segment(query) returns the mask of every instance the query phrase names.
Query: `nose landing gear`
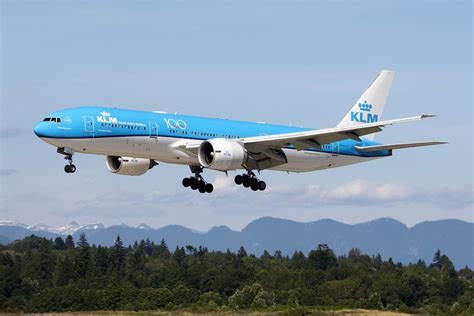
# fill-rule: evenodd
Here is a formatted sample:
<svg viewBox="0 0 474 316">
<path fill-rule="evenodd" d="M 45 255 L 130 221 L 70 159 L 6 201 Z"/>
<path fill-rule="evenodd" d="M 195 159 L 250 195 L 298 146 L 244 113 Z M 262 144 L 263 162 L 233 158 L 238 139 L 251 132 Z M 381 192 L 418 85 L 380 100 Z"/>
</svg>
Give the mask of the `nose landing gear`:
<svg viewBox="0 0 474 316">
<path fill-rule="evenodd" d="M 64 155 L 65 156 L 64 159 L 65 159 L 69 162 L 65 165 L 64 170 L 67 173 L 73 173 L 76 171 L 76 167 L 73 163 L 73 158 L 72 160 L 73 154 L 73 150 L 68 148 L 58 148 L 57 152 Z"/>
<path fill-rule="evenodd" d="M 258 179 L 252 171 L 248 171 L 248 174 L 239 175 L 235 176 L 234 181 L 237 185 L 242 185 L 247 188 L 251 187 L 251 190 L 256 191 L 260 190 L 261 191 L 265 190 L 266 188 L 266 184 L 265 182 Z"/>
<path fill-rule="evenodd" d="M 182 185 L 185 187 L 189 187 L 193 190 L 197 190 L 201 193 L 212 193 L 213 191 L 213 186 L 211 183 L 207 183 L 201 175 L 203 169 L 202 167 L 190 166 L 191 170 L 195 175 L 188 178 L 184 178 L 182 181 Z"/>
</svg>

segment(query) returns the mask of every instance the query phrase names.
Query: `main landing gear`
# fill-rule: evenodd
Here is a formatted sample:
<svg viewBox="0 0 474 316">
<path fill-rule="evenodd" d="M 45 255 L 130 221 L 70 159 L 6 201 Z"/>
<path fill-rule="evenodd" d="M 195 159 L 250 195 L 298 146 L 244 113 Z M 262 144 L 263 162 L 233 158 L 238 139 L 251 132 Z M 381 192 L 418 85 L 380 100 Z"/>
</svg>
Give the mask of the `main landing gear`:
<svg viewBox="0 0 474 316">
<path fill-rule="evenodd" d="M 193 190 L 197 190 L 201 193 L 209 193 L 213 192 L 213 186 L 211 183 L 207 183 L 201 175 L 203 168 L 201 167 L 194 166 L 190 166 L 191 172 L 193 172 L 195 175 L 188 178 L 184 178 L 182 181 L 183 186 L 185 187 L 189 187 Z"/>
<path fill-rule="evenodd" d="M 266 184 L 265 182 L 258 179 L 252 171 L 248 171 L 248 174 L 239 175 L 235 176 L 234 182 L 238 185 L 242 185 L 247 188 L 249 187 L 254 191 L 258 191 L 258 190 L 262 191 L 266 189 Z"/>
</svg>

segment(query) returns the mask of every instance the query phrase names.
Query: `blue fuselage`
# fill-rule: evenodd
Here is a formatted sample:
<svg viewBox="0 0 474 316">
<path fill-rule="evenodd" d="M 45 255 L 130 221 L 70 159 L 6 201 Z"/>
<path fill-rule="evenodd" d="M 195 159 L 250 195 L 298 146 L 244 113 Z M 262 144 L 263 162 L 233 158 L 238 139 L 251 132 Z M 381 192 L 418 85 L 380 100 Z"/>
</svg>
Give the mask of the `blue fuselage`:
<svg viewBox="0 0 474 316">
<path fill-rule="evenodd" d="M 46 139 L 87 139 L 110 138 L 151 137 L 181 139 L 201 141 L 215 138 L 238 139 L 256 136 L 280 134 L 313 130 L 309 128 L 296 127 L 213 118 L 209 118 L 156 112 L 139 111 L 102 107 L 78 107 L 54 112 L 48 115 L 45 120 L 37 124 L 34 131 L 37 136 Z M 391 150 L 386 150 L 363 153 L 356 150 L 354 146 L 367 146 L 379 144 L 365 139 L 358 141 L 349 139 L 324 145 L 318 149 L 307 149 L 313 151 L 344 155 L 364 157 L 381 157 L 391 155 Z M 286 149 L 293 149 L 290 144 Z"/>
</svg>

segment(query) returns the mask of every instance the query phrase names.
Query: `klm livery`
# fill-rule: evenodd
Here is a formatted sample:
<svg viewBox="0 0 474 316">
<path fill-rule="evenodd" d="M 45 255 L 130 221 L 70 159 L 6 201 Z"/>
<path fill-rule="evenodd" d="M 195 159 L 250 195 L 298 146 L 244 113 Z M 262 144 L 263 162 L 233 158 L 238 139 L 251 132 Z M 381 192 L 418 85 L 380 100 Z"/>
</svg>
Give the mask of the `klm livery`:
<svg viewBox="0 0 474 316">
<path fill-rule="evenodd" d="M 171 114 L 163 112 L 149 112 L 99 107 L 81 107 L 62 110 L 50 114 L 33 129 L 40 139 L 58 148 L 57 152 L 65 156 L 68 162 L 64 169 L 68 173 L 74 173 L 76 168 L 72 160 L 74 153 L 106 155 L 106 167 L 113 173 L 133 176 L 142 175 L 160 162 L 186 165 L 190 167 L 193 176 L 181 180 L 184 186 L 203 193 L 213 192 L 213 186 L 205 181 L 202 175 L 204 168 L 225 172 L 244 169 L 244 173 L 235 177 L 235 183 L 256 191 L 266 189 L 266 183 L 258 179 L 255 173 L 264 170 L 276 170 L 290 172 L 304 172 L 339 167 L 391 156 L 394 149 L 441 144 L 445 142 L 435 141 L 383 145 L 374 141 L 375 133 L 380 132 L 384 126 L 424 119 L 434 115 L 424 115 L 400 119 L 380 121 L 394 75 L 393 71 L 383 70 L 336 127 L 323 129 L 304 128 Z"/>
</svg>

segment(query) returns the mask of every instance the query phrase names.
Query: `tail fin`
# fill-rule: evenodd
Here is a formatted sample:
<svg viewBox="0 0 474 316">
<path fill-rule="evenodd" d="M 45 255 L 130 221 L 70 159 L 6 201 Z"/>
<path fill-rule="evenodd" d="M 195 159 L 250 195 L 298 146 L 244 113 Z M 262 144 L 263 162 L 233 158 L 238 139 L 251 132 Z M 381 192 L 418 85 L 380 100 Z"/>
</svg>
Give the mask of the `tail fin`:
<svg viewBox="0 0 474 316">
<path fill-rule="evenodd" d="M 381 118 L 394 76 L 394 72 L 389 70 L 383 70 L 367 89 L 361 96 L 356 103 L 337 126 L 338 127 L 352 126 L 376 122 L 381 120 Z M 365 136 L 368 139 L 373 140 L 376 133 Z"/>
</svg>

